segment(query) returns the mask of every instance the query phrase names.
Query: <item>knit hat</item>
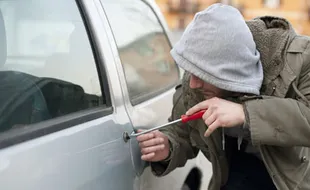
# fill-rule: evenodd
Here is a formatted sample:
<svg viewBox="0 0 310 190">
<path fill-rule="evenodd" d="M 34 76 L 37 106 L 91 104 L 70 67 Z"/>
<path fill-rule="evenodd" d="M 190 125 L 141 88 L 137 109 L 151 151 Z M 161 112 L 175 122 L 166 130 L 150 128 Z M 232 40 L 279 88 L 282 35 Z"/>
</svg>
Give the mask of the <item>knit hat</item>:
<svg viewBox="0 0 310 190">
<path fill-rule="evenodd" d="M 259 53 L 256 49 L 256 46 L 252 34 L 240 12 L 235 8 L 230 6 L 217 3 L 212 5 L 205 10 L 197 13 L 192 21 L 185 30 L 180 40 L 175 45 L 171 52 L 173 58 L 180 67 L 198 77 L 204 81 L 217 87 L 226 90 L 234 92 L 255 94 L 258 95 L 263 81 L 263 71 Z"/>
</svg>

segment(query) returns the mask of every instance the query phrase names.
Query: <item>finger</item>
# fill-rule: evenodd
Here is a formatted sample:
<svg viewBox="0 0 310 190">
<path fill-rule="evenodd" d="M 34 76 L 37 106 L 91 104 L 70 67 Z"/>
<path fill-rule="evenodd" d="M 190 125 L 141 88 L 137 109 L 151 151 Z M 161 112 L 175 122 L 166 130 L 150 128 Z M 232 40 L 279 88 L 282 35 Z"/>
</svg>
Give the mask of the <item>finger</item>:
<svg viewBox="0 0 310 190">
<path fill-rule="evenodd" d="M 141 153 L 144 155 L 154 152 L 162 150 L 166 147 L 165 146 L 163 143 L 162 145 L 158 145 L 154 146 L 141 149 Z"/>
<path fill-rule="evenodd" d="M 205 110 L 208 109 L 209 105 L 209 101 L 207 100 L 204 101 L 197 104 L 191 108 L 186 112 L 186 115 L 191 115 L 201 110 Z"/>
<path fill-rule="evenodd" d="M 139 146 L 142 148 L 153 146 L 161 144 L 165 141 L 164 140 L 163 138 L 152 138 L 152 139 L 145 141 L 139 143 Z"/>
<path fill-rule="evenodd" d="M 213 114 L 213 110 L 210 108 L 206 110 L 202 117 L 202 118 L 204 121 Z"/>
<path fill-rule="evenodd" d="M 153 132 L 155 137 L 162 137 L 162 132 L 158 131 L 160 130 L 156 130 L 154 131 Z"/>
<path fill-rule="evenodd" d="M 155 155 L 155 152 L 152 152 L 152 153 L 144 155 L 141 156 L 141 159 L 145 161 L 151 161 L 152 157 L 153 159 Z"/>
<path fill-rule="evenodd" d="M 220 121 L 216 120 L 210 125 L 209 126 L 207 130 L 204 135 L 204 136 L 208 137 L 218 128 L 220 123 L 218 122 Z"/>
<path fill-rule="evenodd" d="M 137 137 L 137 141 L 141 142 L 146 141 L 150 139 L 154 138 L 154 133 L 151 132 L 146 134 L 140 135 Z"/>
<path fill-rule="evenodd" d="M 203 118 L 205 122 L 205 123 L 207 126 L 211 126 L 211 124 L 215 122 L 217 118 L 216 119 L 216 114 L 213 114 L 209 116 L 205 118 L 206 117 Z"/>
</svg>

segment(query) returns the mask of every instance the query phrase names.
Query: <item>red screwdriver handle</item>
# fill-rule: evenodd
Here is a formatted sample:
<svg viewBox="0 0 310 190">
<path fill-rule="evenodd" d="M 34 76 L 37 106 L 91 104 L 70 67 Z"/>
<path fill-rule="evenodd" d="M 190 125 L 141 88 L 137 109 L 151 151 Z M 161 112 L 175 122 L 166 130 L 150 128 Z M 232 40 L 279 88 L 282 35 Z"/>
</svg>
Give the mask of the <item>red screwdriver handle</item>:
<svg viewBox="0 0 310 190">
<path fill-rule="evenodd" d="M 200 111 L 195 113 L 189 116 L 187 115 L 183 115 L 182 114 L 181 119 L 183 123 L 187 123 L 189 121 L 200 119 L 201 119 L 206 110 L 202 110 Z"/>
</svg>

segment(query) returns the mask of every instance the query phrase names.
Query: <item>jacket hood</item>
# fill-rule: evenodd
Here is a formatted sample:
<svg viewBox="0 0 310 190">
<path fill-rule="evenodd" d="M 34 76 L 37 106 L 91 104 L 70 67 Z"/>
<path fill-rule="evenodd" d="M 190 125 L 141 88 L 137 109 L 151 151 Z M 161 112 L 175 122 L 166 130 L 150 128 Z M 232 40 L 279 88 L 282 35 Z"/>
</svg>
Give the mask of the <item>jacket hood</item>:
<svg viewBox="0 0 310 190">
<path fill-rule="evenodd" d="M 259 94 L 263 79 L 263 69 L 260 60 L 260 55 L 256 48 L 253 36 L 240 11 L 234 7 L 217 3 L 204 10 L 197 13 L 192 21 L 186 28 L 180 40 L 176 43 L 171 51 L 171 55 L 180 67 L 198 77 L 205 82 L 224 90 L 248 94 Z"/>
<path fill-rule="evenodd" d="M 265 16 L 263 17 L 258 17 L 252 20 L 246 21 L 246 22 L 252 33 L 257 49 L 260 53 L 261 57 L 260 58 L 262 63 L 264 74 L 264 84 L 268 80 L 272 80 L 278 76 L 283 68 L 286 62 L 285 56 L 289 45 L 292 40 L 296 35 L 296 34 L 292 26 L 286 19 L 278 17 L 270 16 Z"/>
</svg>

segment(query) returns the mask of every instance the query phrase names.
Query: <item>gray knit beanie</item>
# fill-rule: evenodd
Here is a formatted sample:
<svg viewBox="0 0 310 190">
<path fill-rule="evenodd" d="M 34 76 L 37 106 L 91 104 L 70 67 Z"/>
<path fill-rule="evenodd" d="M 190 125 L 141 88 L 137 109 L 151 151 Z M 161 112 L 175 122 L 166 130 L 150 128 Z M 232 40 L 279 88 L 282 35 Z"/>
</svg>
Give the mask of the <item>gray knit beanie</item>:
<svg viewBox="0 0 310 190">
<path fill-rule="evenodd" d="M 175 45 L 171 52 L 171 54 L 180 67 L 200 78 L 206 82 L 222 89 L 234 92 L 247 93 L 258 95 L 263 81 L 263 71 L 260 59 L 260 55 L 256 48 L 253 37 L 244 19 L 241 14 L 237 9 L 230 6 L 218 3 L 212 5 L 205 10 L 196 14 L 192 22 L 188 25 L 181 38 Z"/>
</svg>

